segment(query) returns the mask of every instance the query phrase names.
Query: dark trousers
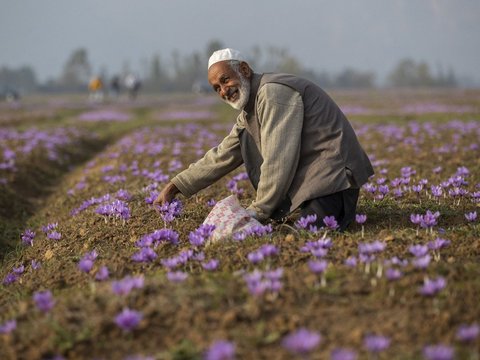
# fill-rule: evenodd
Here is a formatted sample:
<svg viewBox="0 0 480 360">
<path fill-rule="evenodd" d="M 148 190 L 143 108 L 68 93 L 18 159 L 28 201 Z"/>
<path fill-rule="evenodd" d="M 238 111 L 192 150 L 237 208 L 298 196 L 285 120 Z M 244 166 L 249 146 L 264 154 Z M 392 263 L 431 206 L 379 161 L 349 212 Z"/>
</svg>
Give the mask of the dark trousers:
<svg viewBox="0 0 480 360">
<path fill-rule="evenodd" d="M 339 231 L 344 231 L 347 227 L 355 218 L 356 209 L 359 193 L 359 189 L 349 189 L 338 192 L 306 201 L 300 205 L 300 210 L 301 216 L 316 214 L 317 218 L 315 225 L 319 228 L 324 226 L 323 219 L 327 216 L 334 216 L 339 226 Z M 240 134 L 239 138 L 242 156 L 248 176 L 253 186 L 257 191 L 261 171 L 260 167 L 264 161 L 252 136 L 244 129 Z M 289 214 L 291 202 L 287 196 L 279 205 L 270 218 L 276 220 L 280 220 Z"/>
</svg>

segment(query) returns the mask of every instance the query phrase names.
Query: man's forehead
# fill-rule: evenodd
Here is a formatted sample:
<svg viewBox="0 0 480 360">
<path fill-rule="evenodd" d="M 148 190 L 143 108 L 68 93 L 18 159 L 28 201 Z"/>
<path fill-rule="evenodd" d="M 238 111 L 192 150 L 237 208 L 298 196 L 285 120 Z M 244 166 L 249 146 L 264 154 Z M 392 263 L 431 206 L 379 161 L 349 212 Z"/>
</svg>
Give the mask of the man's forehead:
<svg viewBox="0 0 480 360">
<path fill-rule="evenodd" d="M 213 64 L 208 70 L 208 79 L 214 81 L 212 80 L 217 80 L 224 74 L 228 74 L 232 72 L 233 70 L 231 66 L 229 61 L 223 61 Z"/>
</svg>

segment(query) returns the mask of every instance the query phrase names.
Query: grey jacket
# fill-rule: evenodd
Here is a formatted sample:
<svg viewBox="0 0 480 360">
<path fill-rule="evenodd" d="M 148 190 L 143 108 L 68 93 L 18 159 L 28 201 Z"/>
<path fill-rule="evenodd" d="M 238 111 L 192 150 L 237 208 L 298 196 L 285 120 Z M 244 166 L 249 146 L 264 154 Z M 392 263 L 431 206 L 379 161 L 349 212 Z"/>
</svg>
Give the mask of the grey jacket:
<svg viewBox="0 0 480 360">
<path fill-rule="evenodd" d="M 275 209 L 279 202 L 287 195 L 291 200 L 291 212 L 307 200 L 364 184 L 373 172 L 372 166 L 360 145 L 350 124 L 336 104 L 325 92 L 312 82 L 292 75 L 282 74 L 253 74 L 249 101 L 238 117 L 235 125 L 230 133 L 220 145 L 207 152 L 204 157 L 176 176 L 171 180 L 185 196 L 190 196 L 209 185 L 242 164 L 238 135 L 245 128 L 253 137 L 264 159 L 256 199 L 249 208 L 256 211 L 260 218 L 267 218 Z"/>
</svg>

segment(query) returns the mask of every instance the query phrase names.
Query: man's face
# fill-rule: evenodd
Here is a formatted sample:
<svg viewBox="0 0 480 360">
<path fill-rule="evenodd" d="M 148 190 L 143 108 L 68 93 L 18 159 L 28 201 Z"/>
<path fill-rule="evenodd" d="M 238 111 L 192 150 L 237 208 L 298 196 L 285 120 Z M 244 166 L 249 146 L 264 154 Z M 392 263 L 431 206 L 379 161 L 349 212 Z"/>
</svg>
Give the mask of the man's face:
<svg viewBox="0 0 480 360">
<path fill-rule="evenodd" d="M 208 80 L 217 94 L 228 104 L 239 111 L 245 106 L 248 101 L 250 90 L 250 79 L 243 75 L 241 71 L 237 71 L 231 66 L 230 61 L 221 61 L 211 66 L 208 71 Z"/>
</svg>

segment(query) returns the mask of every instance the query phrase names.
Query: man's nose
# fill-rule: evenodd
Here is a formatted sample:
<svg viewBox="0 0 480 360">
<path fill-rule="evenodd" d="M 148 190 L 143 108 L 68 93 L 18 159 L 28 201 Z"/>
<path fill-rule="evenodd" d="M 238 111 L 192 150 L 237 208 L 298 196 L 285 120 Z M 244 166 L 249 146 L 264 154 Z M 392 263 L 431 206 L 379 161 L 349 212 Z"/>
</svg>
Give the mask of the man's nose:
<svg viewBox="0 0 480 360">
<path fill-rule="evenodd" d="M 220 96 L 223 98 L 228 97 L 229 92 L 229 88 L 226 86 L 221 86 Z"/>
</svg>

